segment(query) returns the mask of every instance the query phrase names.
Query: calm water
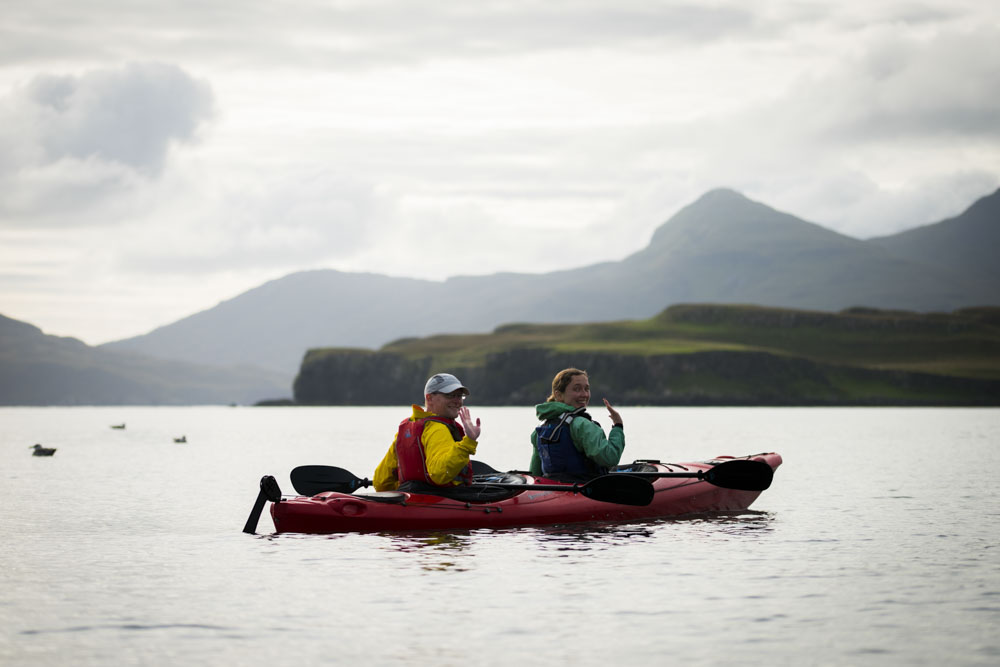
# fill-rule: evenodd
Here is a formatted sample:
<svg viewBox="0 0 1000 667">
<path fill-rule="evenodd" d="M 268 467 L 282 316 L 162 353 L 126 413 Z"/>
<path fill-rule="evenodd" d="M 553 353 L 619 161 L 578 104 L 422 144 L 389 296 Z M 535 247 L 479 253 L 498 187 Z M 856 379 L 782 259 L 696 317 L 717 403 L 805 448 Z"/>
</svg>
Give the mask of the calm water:
<svg viewBox="0 0 1000 667">
<path fill-rule="evenodd" d="M 4 541 L 0 554 L 0 665 L 221 665 L 571 664 L 920 665 L 1000 664 L 1000 506 L 997 489 L 1000 453 L 1000 410 L 622 408 L 628 442 L 625 458 L 649 457 L 677 461 L 778 450 L 786 459 L 770 488 L 747 513 L 610 526 L 400 535 L 276 536 L 266 513 L 254 537 L 240 532 L 256 496 L 260 475 L 272 473 L 287 493 L 289 470 L 306 463 L 338 465 L 369 477 L 407 408 L 198 408 L 0 409 L 0 492 Z M 527 466 L 530 408 L 471 408 L 485 423 L 478 457 L 499 469 Z M 28 447 L 36 442 L 59 449 L 53 458 L 31 457 Z"/>
</svg>

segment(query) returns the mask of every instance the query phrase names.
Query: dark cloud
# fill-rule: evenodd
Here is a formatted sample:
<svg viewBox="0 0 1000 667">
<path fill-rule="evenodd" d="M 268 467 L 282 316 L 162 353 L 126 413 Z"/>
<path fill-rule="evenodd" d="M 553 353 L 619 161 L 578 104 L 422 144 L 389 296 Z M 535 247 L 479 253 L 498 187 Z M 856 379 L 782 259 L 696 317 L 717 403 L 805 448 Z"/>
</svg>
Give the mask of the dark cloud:
<svg viewBox="0 0 1000 667">
<path fill-rule="evenodd" d="M 21 103 L 38 121 L 36 138 L 44 150 L 44 161 L 53 162 L 67 157 L 83 160 L 90 158 L 122 164 L 142 172 L 155 173 L 162 169 L 169 145 L 173 142 L 192 141 L 199 125 L 211 116 L 212 94 L 208 86 L 193 79 L 176 66 L 160 64 L 129 64 L 121 69 L 93 71 L 78 77 L 43 75 L 32 80 L 22 93 Z"/>
<path fill-rule="evenodd" d="M 836 136 L 862 141 L 901 139 L 925 141 L 958 136 L 997 138 L 1000 134 L 1000 46 L 996 29 L 978 29 L 967 31 L 946 31 L 927 39 L 910 38 L 889 40 L 874 47 L 838 79 L 823 83 L 837 95 L 832 94 L 822 115 Z"/>
<path fill-rule="evenodd" d="M 67 212 L 83 213 L 89 205 L 126 191 L 138 181 L 155 177 L 163 171 L 171 145 L 195 141 L 199 128 L 212 116 L 213 94 L 208 85 L 195 79 L 176 66 L 153 63 L 134 63 L 115 69 L 92 70 L 80 75 L 38 75 L 0 101 L 0 187 L 16 195 L 5 198 L 0 210 L 3 225 L 29 224 L 50 215 L 68 225 Z"/>
</svg>

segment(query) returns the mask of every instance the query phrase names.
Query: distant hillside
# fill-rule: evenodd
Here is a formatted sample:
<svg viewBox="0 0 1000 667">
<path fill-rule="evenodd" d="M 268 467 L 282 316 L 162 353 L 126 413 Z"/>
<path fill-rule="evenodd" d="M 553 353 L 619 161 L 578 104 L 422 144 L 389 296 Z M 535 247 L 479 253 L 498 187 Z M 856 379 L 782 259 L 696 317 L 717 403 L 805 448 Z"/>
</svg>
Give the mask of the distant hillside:
<svg viewBox="0 0 1000 667">
<path fill-rule="evenodd" d="M 219 368 L 153 359 L 135 354 L 117 352 L 90 347 L 78 340 L 47 335 L 35 326 L 0 315 L 0 405 L 160 405 L 253 403 L 261 399 L 289 395 L 290 389 L 279 373 L 255 369 Z"/>
<path fill-rule="evenodd" d="M 891 236 L 872 239 L 868 243 L 884 248 L 896 256 L 955 272 L 977 277 L 995 286 L 1000 283 L 1000 262 L 997 257 L 997 250 L 1000 246 L 1000 189 L 997 192 L 976 202 L 960 216 L 934 224 L 916 228 Z"/>
<path fill-rule="evenodd" d="M 376 405 L 418 402 L 424 379 L 435 371 L 455 372 L 473 391 L 471 403 L 482 405 L 517 405 L 544 401 L 551 379 L 559 369 L 572 366 L 589 370 L 596 393 L 623 404 L 672 405 L 1000 405 L 1000 308 L 965 309 L 948 315 L 862 309 L 833 313 L 741 306 L 677 305 L 648 320 L 565 325 L 506 325 L 489 334 L 435 336 L 394 342 L 377 351 L 336 348 L 309 351 L 294 385 L 296 402 L 308 405 Z"/>
<path fill-rule="evenodd" d="M 107 344 L 103 348 L 198 363 L 253 364 L 276 370 L 290 381 L 307 349 L 326 346 L 361 346 L 373 348 L 403 336 L 482 332 L 507 322 L 580 322 L 651 317 L 671 304 L 696 302 L 737 303 L 833 311 L 855 306 L 926 311 L 948 311 L 963 307 L 1000 304 L 1000 277 L 979 267 L 990 263 L 983 253 L 995 247 L 999 192 L 982 199 L 964 214 L 935 226 L 935 234 L 949 236 L 952 250 L 937 257 L 929 250 L 938 240 L 912 242 L 901 235 L 870 241 L 856 240 L 767 207 L 730 190 L 713 190 L 676 214 L 656 231 L 648 247 L 622 260 L 540 275 L 510 274 L 454 278 L 440 282 L 331 271 L 300 272 L 266 284 L 206 310 L 142 336 Z"/>
<path fill-rule="evenodd" d="M 387 329 L 393 329 L 394 315 L 419 319 L 416 305 L 425 302 L 424 296 L 440 285 L 431 282 L 367 274 L 356 274 L 333 271 L 311 271 L 293 274 L 265 284 L 218 305 L 142 336 L 99 346 L 107 350 L 139 352 L 165 359 L 177 359 L 195 363 L 250 364 L 282 373 L 286 387 L 290 387 L 295 371 L 307 349 L 332 343 L 358 346 L 385 343 Z M 449 330 L 462 331 L 455 318 L 444 322 Z"/>
</svg>

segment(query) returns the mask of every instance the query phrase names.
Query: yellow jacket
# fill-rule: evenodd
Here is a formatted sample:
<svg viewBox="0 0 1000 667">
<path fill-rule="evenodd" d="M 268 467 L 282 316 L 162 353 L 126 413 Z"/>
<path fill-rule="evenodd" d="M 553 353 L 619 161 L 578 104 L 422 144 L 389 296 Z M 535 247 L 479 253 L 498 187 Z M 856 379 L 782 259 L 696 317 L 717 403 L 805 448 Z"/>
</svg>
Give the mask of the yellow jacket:
<svg viewBox="0 0 1000 667">
<path fill-rule="evenodd" d="M 436 483 L 442 485 L 452 482 L 469 462 L 470 456 L 476 453 L 477 441 L 465 436 L 460 442 L 454 440 L 447 426 L 436 421 L 427 421 L 420 439 L 424 449 L 426 468 L 431 479 Z M 397 476 L 398 461 L 395 448 L 396 436 L 394 436 L 392 445 L 374 472 L 373 483 L 376 491 L 388 491 L 397 489 L 399 482 Z M 438 415 L 424 411 L 419 405 L 412 405 L 413 412 L 410 421 Z"/>
</svg>

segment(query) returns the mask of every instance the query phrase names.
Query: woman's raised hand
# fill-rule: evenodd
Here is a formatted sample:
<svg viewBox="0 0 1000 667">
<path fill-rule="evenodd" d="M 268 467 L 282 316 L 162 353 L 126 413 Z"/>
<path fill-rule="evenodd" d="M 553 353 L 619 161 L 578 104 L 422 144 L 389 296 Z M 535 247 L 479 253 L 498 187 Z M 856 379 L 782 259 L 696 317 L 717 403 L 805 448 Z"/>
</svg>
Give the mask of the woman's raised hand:
<svg viewBox="0 0 1000 667">
<path fill-rule="evenodd" d="M 607 409 L 614 425 L 622 425 L 622 420 L 621 416 L 618 411 L 614 409 L 606 398 L 603 399 L 604 404 Z"/>
</svg>

